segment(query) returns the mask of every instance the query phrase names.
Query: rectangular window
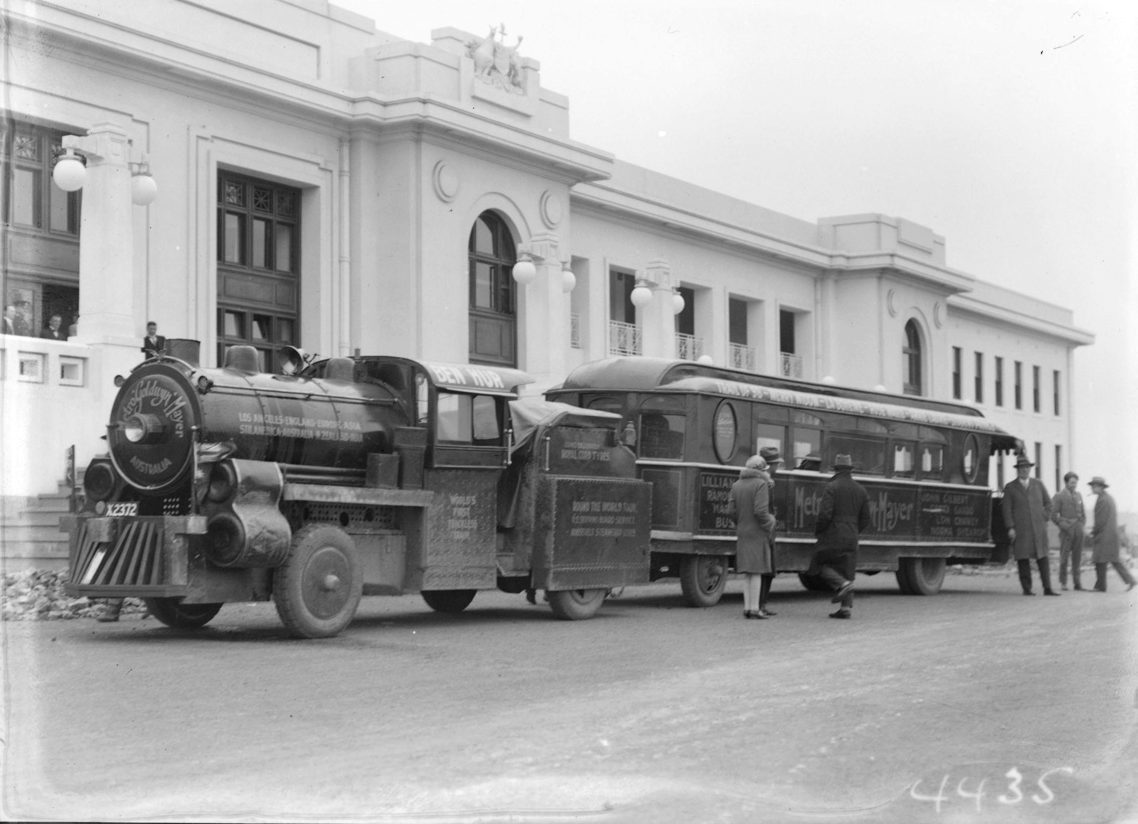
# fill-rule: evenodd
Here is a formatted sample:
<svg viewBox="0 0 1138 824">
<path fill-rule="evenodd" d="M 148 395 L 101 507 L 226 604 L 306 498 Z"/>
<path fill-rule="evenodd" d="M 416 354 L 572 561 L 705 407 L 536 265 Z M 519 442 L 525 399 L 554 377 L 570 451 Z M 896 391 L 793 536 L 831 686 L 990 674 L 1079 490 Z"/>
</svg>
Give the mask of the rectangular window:
<svg viewBox="0 0 1138 824">
<path fill-rule="evenodd" d="M 1055 445 L 1054 481 L 1056 490 L 1062 489 L 1063 487 L 1061 475 L 1062 471 L 1062 445 Z"/>
<path fill-rule="evenodd" d="M 843 435 L 832 435 L 829 439 L 826 450 L 826 459 L 831 466 L 837 454 L 849 454 L 853 462 L 855 472 L 869 474 L 884 475 L 885 459 L 885 443 L 881 441 Z"/>
<path fill-rule="evenodd" d="M 795 321 L 795 313 L 785 310 L 780 310 L 780 352 L 791 354 L 796 354 Z"/>
<path fill-rule="evenodd" d="M 224 217 L 223 240 L 223 260 L 227 263 L 242 264 L 244 260 L 242 245 L 244 217 L 236 214 L 226 213 Z"/>
<path fill-rule="evenodd" d="M 915 443 L 894 441 L 893 444 L 893 458 L 891 474 L 895 476 L 912 476 L 914 472 L 914 459 Z"/>
<path fill-rule="evenodd" d="M 952 376 L 953 398 L 957 400 L 962 399 L 962 349 L 959 347 L 953 347 L 952 351 L 953 355 Z"/>
<path fill-rule="evenodd" d="M 1061 413 L 1060 396 L 1060 372 L 1057 370 L 1053 370 L 1053 412 L 1055 416 L 1059 416 Z"/>
<path fill-rule="evenodd" d="M 754 428 L 754 454 L 758 454 L 763 447 L 773 447 L 778 449 L 781 455 L 785 452 L 784 446 L 786 438 L 786 426 L 756 422 Z"/>
<path fill-rule="evenodd" d="M 1022 409 L 1022 362 L 1016 360 L 1014 363 L 1014 403 L 1017 410 Z"/>
<path fill-rule="evenodd" d="M 983 354 L 980 352 L 975 352 L 975 369 L 974 388 L 975 400 L 978 404 L 983 402 Z"/>
<path fill-rule="evenodd" d="M 1003 357 L 995 357 L 995 402 L 996 406 L 1003 406 L 1004 401 L 1003 384 Z"/>
<path fill-rule="evenodd" d="M 1041 478 L 1043 466 L 1042 464 L 1043 446 L 1041 442 L 1035 442 L 1034 445 L 1035 465 L 1034 470 L 1034 474 L 1037 479 Z"/>
<path fill-rule="evenodd" d="M 729 301 L 729 343 L 748 344 L 747 315 L 747 302 L 732 298 Z"/>
<path fill-rule="evenodd" d="M 1033 366 L 1033 411 L 1037 413 L 1041 412 L 1041 371 L 1039 366 Z"/>
</svg>

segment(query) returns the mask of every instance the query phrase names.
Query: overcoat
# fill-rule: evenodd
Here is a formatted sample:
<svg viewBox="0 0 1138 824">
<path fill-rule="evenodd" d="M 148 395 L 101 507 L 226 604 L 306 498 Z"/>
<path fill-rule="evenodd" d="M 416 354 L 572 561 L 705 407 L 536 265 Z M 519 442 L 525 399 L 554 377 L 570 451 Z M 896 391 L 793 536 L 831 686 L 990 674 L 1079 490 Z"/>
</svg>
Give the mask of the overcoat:
<svg viewBox="0 0 1138 824">
<path fill-rule="evenodd" d="M 743 573 L 758 574 L 774 574 L 772 535 L 776 520 L 769 510 L 769 504 L 771 483 L 768 475 L 760 470 L 745 467 L 730 491 L 727 505 L 729 514 L 736 522 L 737 549 L 736 554 L 736 570 Z"/>
<path fill-rule="evenodd" d="M 871 520 L 867 491 L 853 479 L 849 471 L 838 471 L 824 489 L 815 528 L 817 539 L 816 548 L 808 574 L 819 575 L 823 564 L 837 568 L 851 581 L 856 571 L 859 534 L 869 527 Z"/>
<path fill-rule="evenodd" d="M 1097 499 L 1094 509 L 1094 522 L 1091 534 L 1093 545 L 1093 562 L 1097 564 L 1115 562 L 1120 560 L 1120 544 L 1117 521 L 1117 512 L 1114 500 L 1105 489 L 1098 493 Z"/>
<path fill-rule="evenodd" d="M 1005 485 L 1001 506 L 1004 522 L 1009 529 L 1015 528 L 1016 536 L 1012 548 L 1013 556 L 1017 560 L 1046 557 L 1048 552 L 1048 539 L 1046 529 L 1051 503 L 1051 499 L 1042 482 L 1035 478 L 1029 478 L 1027 488 L 1018 478 Z"/>
</svg>

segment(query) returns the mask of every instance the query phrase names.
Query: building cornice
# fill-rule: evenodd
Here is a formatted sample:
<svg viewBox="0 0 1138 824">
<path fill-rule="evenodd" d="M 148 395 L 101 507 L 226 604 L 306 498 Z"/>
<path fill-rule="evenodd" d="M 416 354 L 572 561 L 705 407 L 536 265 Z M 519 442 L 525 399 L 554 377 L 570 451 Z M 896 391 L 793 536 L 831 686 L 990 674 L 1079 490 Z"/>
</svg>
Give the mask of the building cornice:
<svg viewBox="0 0 1138 824">
<path fill-rule="evenodd" d="M 986 321 L 994 321 L 1012 327 L 1029 330 L 1049 338 L 1061 340 L 1072 345 L 1080 346 L 1093 344 L 1095 340 L 1094 334 L 1073 326 L 1047 320 L 1002 306 L 985 302 L 967 295 L 952 295 L 947 302 L 950 314 L 957 313 L 969 314 L 982 318 Z"/>
</svg>

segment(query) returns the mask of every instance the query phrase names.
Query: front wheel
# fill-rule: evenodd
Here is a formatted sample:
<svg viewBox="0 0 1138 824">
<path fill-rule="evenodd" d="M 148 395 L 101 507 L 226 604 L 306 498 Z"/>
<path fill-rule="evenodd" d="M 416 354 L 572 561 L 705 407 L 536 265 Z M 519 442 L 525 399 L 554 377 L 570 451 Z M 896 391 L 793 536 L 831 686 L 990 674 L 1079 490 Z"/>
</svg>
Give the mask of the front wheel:
<svg viewBox="0 0 1138 824">
<path fill-rule="evenodd" d="M 169 627 L 177 629 L 197 629 L 206 625 L 219 612 L 222 603 L 192 604 L 182 604 L 179 598 L 161 597 L 143 599 L 149 613 L 159 621 Z"/>
<path fill-rule="evenodd" d="M 942 558 L 899 558 L 899 567 L 896 573 L 899 587 L 904 594 L 919 595 L 934 595 L 940 591 L 946 572 L 946 560 Z"/>
<path fill-rule="evenodd" d="M 346 628 L 354 616 L 362 594 L 362 582 L 355 545 L 350 536 L 338 527 L 320 524 L 305 526 L 294 535 L 285 564 L 274 571 L 273 596 L 279 616 L 292 635 L 305 638 L 333 637 Z"/>
<path fill-rule="evenodd" d="M 430 608 L 438 612 L 454 614 L 461 613 L 472 602 L 477 590 L 469 589 L 462 590 L 446 590 L 424 591 L 420 592 L 424 601 Z"/>
<path fill-rule="evenodd" d="M 590 618 L 596 614 L 606 597 L 608 589 L 585 589 L 576 590 L 547 591 L 548 601 L 555 616 L 562 620 L 582 620 Z"/>
</svg>

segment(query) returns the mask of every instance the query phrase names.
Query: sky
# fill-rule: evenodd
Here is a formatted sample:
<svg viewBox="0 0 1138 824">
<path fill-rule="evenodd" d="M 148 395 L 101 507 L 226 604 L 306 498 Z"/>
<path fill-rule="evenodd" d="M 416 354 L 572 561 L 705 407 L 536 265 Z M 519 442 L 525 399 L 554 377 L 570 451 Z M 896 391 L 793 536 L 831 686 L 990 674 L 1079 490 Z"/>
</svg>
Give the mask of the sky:
<svg viewBox="0 0 1138 824">
<path fill-rule="evenodd" d="M 1131 0 L 1086 3 L 1055 0 L 703 0 L 487 0 L 477 3 L 442 0 L 333 0 L 334 4 L 373 18 L 379 30 L 425 44 L 435 28 L 453 27 L 479 35 L 504 22 L 510 46 L 521 35 L 520 55 L 540 61 L 542 86 L 569 98 L 571 139 L 612 153 L 619 159 L 809 221 L 828 216 L 872 212 L 910 219 L 945 237 L 948 267 L 1073 310 L 1073 325 L 1095 335 L 1095 344 L 1075 350 L 1074 466 L 1084 482 L 1102 474 L 1123 511 L 1138 514 L 1138 289 L 1134 272 L 1138 247 L 1138 6 Z"/>
</svg>

